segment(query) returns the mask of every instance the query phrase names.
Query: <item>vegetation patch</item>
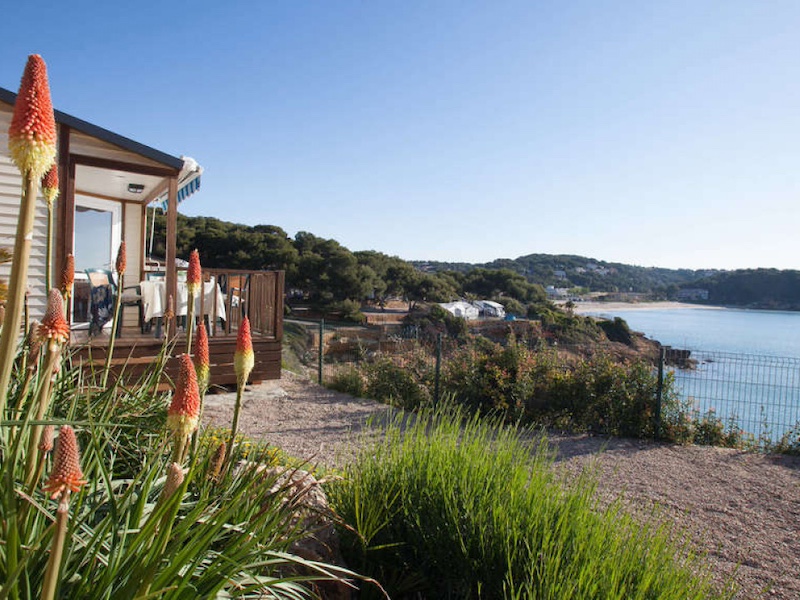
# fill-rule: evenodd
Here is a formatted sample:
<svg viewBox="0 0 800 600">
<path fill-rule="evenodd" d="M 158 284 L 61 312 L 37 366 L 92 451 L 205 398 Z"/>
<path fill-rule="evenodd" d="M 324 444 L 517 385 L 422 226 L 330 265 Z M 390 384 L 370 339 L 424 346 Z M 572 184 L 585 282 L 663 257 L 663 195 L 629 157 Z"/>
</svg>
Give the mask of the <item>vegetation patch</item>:
<svg viewBox="0 0 800 600">
<path fill-rule="evenodd" d="M 618 502 L 601 509 L 594 500 L 595 482 L 587 475 L 569 484 L 556 476 L 544 442 L 532 448 L 520 429 L 504 426 L 500 420 L 468 416 L 462 409 L 449 407 L 434 412 L 424 411 L 389 425 L 381 442 L 365 451 L 344 473 L 342 480 L 329 485 L 330 501 L 349 526 L 341 530 L 344 555 L 350 566 L 382 582 L 392 598 L 627 598 L 691 599 L 728 597 L 713 588 L 703 562 L 693 555 L 679 535 L 665 528 L 642 524 L 625 514 Z M 367 586 L 362 589 L 361 598 L 378 597 L 377 591 Z"/>
</svg>

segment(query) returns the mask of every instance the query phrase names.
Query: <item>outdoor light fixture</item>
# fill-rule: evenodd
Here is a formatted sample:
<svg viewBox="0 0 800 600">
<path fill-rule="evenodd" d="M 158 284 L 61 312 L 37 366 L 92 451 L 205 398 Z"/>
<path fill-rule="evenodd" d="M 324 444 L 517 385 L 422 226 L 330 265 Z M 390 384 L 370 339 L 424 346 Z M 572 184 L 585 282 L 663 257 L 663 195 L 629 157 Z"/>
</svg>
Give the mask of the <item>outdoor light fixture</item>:
<svg viewBox="0 0 800 600">
<path fill-rule="evenodd" d="M 127 188 L 130 193 L 138 194 L 143 192 L 145 186 L 142 184 L 133 183 L 129 183 Z"/>
</svg>

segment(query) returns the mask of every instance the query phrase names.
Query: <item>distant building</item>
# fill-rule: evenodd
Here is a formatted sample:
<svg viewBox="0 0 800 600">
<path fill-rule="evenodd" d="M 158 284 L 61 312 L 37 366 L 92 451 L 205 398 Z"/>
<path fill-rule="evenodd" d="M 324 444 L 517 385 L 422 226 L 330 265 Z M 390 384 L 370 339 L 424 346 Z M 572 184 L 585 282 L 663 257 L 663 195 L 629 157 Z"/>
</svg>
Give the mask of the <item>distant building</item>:
<svg viewBox="0 0 800 600">
<path fill-rule="evenodd" d="M 479 311 L 479 315 L 485 317 L 491 317 L 504 318 L 506 314 L 504 306 L 494 301 L 484 300 L 479 300 L 472 303 Z"/>
<path fill-rule="evenodd" d="M 554 276 L 559 279 L 566 279 L 567 275 L 566 271 L 562 270 L 554 270 Z"/>
<path fill-rule="evenodd" d="M 477 319 L 480 315 L 479 309 L 471 303 L 464 301 L 455 301 L 457 302 L 441 303 L 440 306 L 455 316 L 469 320 Z"/>
</svg>

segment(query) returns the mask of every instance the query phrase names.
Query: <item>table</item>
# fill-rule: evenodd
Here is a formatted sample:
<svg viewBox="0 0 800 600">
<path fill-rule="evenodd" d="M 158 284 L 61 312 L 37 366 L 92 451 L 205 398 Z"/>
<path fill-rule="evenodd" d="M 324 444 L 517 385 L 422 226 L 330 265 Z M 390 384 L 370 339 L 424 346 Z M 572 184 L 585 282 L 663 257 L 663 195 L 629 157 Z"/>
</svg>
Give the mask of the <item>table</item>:
<svg viewBox="0 0 800 600">
<path fill-rule="evenodd" d="M 139 283 L 141 291 L 144 317 L 145 322 L 149 321 L 154 318 L 163 317 L 168 302 L 167 297 L 166 282 L 162 280 L 146 280 Z M 216 318 L 226 319 L 225 302 L 220 286 L 213 280 L 203 283 L 203 290 L 202 303 L 204 314 Z M 176 316 L 187 316 L 188 302 L 188 290 L 186 282 L 177 282 L 177 297 L 174 302 Z M 194 315 L 200 316 L 201 299 L 198 295 L 194 300 Z"/>
</svg>

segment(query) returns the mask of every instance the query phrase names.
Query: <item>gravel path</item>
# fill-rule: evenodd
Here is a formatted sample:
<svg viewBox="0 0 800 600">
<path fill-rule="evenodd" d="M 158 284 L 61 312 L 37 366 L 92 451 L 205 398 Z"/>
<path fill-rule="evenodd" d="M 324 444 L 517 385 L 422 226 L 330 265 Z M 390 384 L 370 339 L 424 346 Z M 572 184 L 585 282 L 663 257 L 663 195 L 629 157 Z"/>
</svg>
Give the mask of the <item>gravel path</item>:
<svg viewBox="0 0 800 600">
<path fill-rule="evenodd" d="M 702 447 L 686 447 L 631 440 L 612 439 L 589 436 L 555 436 L 550 439 L 558 451 L 558 465 L 573 472 L 592 464 L 600 474 L 600 491 L 606 499 L 620 495 L 633 512 L 656 517 L 688 530 L 700 549 L 707 553 L 720 582 L 732 577 L 740 587 L 738 598 L 800 599 L 800 457 L 756 455 L 729 449 Z M 327 390 L 284 370 L 283 379 L 252 386 L 245 395 L 240 423 L 241 431 L 253 437 L 263 439 L 310 463 L 332 466 L 352 458 L 355 450 L 353 442 L 369 416 L 387 411 L 386 405 Z M 230 427 L 235 393 L 207 395 L 204 416 L 205 423 Z"/>
</svg>

